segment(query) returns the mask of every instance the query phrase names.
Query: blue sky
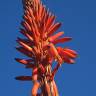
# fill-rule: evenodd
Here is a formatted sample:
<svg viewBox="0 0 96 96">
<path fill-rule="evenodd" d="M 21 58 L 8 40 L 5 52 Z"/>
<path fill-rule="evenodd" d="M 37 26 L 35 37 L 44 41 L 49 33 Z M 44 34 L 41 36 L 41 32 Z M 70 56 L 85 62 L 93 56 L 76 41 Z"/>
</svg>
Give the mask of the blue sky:
<svg viewBox="0 0 96 96">
<path fill-rule="evenodd" d="M 64 64 L 59 70 L 55 78 L 57 85 L 59 90 L 60 96 L 96 96 L 96 45 L 96 0 L 43 0 L 44 4 L 57 16 L 57 21 L 63 22 L 62 23 L 62 27 L 58 30 L 64 30 L 65 34 L 65 36 L 69 36 L 74 37 L 72 41 L 65 44 L 60 45 L 63 46 L 68 46 L 73 49 L 74 49 L 79 53 L 79 57 L 76 60 L 76 64 L 72 65 Z M 18 36 L 20 36 L 19 30 L 20 24 L 22 17 L 23 12 L 22 11 L 22 4 L 20 0 L 1 0 L 0 3 L 0 43 L 1 41 L 0 48 L 0 96 L 31 96 L 30 94 L 32 86 L 31 82 L 20 82 L 15 80 L 14 77 L 20 75 L 29 75 L 31 74 L 31 70 L 27 70 L 21 65 L 14 60 L 15 57 L 21 57 L 22 55 L 18 53 L 15 49 L 16 43 L 15 41 Z"/>
</svg>

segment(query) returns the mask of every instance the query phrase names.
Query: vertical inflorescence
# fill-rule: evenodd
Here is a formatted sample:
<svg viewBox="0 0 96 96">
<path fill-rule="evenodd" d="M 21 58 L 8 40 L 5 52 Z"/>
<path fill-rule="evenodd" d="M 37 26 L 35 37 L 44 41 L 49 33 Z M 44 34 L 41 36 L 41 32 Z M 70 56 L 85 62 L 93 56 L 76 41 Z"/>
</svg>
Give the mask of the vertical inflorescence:
<svg viewBox="0 0 96 96">
<path fill-rule="evenodd" d="M 54 80 L 54 77 L 59 67 L 64 63 L 72 64 L 74 63 L 74 59 L 77 57 L 77 53 L 75 51 L 68 48 L 56 47 L 56 44 L 61 43 L 66 43 L 64 42 L 69 41 L 73 38 L 69 37 L 67 37 L 59 38 L 65 33 L 63 32 L 59 32 L 55 34 L 54 34 L 56 31 L 61 25 L 61 23 L 55 21 L 56 18 L 55 15 L 50 12 L 46 8 L 42 3 L 40 0 L 22 0 L 24 10 L 23 21 L 21 22 L 22 26 L 22 27 L 20 30 L 21 34 L 23 34 L 25 38 L 22 38 L 24 39 L 18 37 L 17 40 L 20 46 L 18 47 L 16 47 L 16 49 L 28 57 L 28 59 L 22 59 L 16 58 L 16 61 L 22 64 L 24 64 L 25 68 L 31 68 L 32 70 L 32 76 L 22 76 L 16 77 L 17 80 L 21 80 L 24 81 L 28 80 L 33 82 L 32 92 L 32 96 L 59 96 L 57 87 Z M 52 63 L 55 61 L 57 61 L 57 66 L 56 64 L 55 68 L 52 68 Z M 41 89 L 41 93 L 38 93 L 38 89 L 40 88 Z"/>
</svg>

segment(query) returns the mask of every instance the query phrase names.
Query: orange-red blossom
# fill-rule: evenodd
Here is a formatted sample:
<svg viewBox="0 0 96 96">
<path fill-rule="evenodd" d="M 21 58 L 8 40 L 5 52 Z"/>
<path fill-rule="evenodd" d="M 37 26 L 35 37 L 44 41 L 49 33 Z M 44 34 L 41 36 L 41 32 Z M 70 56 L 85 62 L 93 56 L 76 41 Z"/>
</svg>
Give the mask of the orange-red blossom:
<svg viewBox="0 0 96 96">
<path fill-rule="evenodd" d="M 54 34 L 57 29 L 61 26 L 61 23 L 55 22 L 55 15 L 54 15 L 50 12 L 46 8 L 41 2 L 40 0 L 23 0 L 24 12 L 23 20 L 21 23 L 23 27 L 20 30 L 21 34 L 22 34 L 26 37 L 22 39 L 18 37 L 17 40 L 20 46 L 18 47 L 16 47 L 16 49 L 28 57 L 28 59 L 22 59 L 16 58 L 16 61 L 26 66 L 24 67 L 27 68 L 31 68 L 32 70 L 32 76 L 20 76 L 15 78 L 18 80 L 27 81 L 25 80 L 33 81 L 32 96 L 58 96 L 58 90 L 54 80 L 54 77 L 59 67 L 64 63 L 72 64 L 76 61 L 73 60 L 77 57 L 77 53 L 75 51 L 68 48 L 56 47 L 56 44 L 60 43 L 64 43 L 71 40 L 73 38 L 69 37 L 59 37 L 61 36 L 65 33 L 63 32 L 59 32 L 55 34 Z M 52 70 L 52 63 L 55 61 L 57 61 L 57 65 Z M 41 93 L 38 93 L 38 89 L 41 88 Z"/>
</svg>

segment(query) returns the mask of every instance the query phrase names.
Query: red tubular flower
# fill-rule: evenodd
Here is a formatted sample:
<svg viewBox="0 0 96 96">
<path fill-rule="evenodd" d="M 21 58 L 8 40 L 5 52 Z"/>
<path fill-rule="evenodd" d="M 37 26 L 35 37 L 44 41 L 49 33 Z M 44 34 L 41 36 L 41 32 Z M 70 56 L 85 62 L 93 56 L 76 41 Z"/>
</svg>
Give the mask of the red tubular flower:
<svg viewBox="0 0 96 96">
<path fill-rule="evenodd" d="M 63 60 L 64 62 L 72 64 L 76 61 L 72 60 L 73 59 L 77 57 L 77 53 L 74 51 L 70 49 L 66 48 L 65 49 L 60 47 L 57 47 L 57 50 L 59 54 Z"/>
<path fill-rule="evenodd" d="M 25 64 L 29 64 L 34 60 L 30 59 L 27 60 L 23 59 L 15 58 L 15 59 L 17 62 L 27 65 Z"/>
<path fill-rule="evenodd" d="M 26 66 L 24 67 L 27 68 L 31 68 L 32 70 L 32 76 L 22 76 L 16 77 L 17 80 L 28 81 L 33 81 L 32 96 L 59 96 L 57 87 L 54 80 L 54 77 L 60 66 L 64 63 L 72 64 L 75 63 L 75 58 L 77 57 L 77 53 L 75 51 L 68 48 L 56 47 L 56 44 L 60 43 L 64 43 L 71 40 L 73 38 L 69 37 L 67 37 L 59 38 L 65 33 L 61 31 L 55 34 L 54 34 L 58 29 L 61 25 L 61 23 L 57 22 L 55 22 L 56 16 L 54 15 L 50 12 L 46 8 L 42 3 L 40 0 L 22 0 L 23 2 L 24 13 L 23 17 L 23 21 L 21 22 L 22 28 L 20 28 L 20 33 L 26 38 L 22 38 L 24 39 L 18 37 L 17 40 L 16 40 L 19 45 L 19 47 L 16 47 L 17 50 L 28 57 L 28 59 L 23 59 L 15 58 L 16 61 Z M 53 68 L 52 67 L 52 63 L 55 61 L 57 61 L 57 65 Z M 40 88 L 41 89 L 41 93 L 38 93 L 38 89 Z"/>
<path fill-rule="evenodd" d="M 61 38 L 56 40 L 52 42 L 53 44 L 64 43 L 71 40 L 73 38 L 69 37 L 63 37 L 65 38 Z"/>
<path fill-rule="evenodd" d="M 25 81 L 31 81 L 32 79 L 32 77 L 30 76 L 20 76 L 15 78 L 18 80 Z"/>
<path fill-rule="evenodd" d="M 49 42 L 52 42 L 64 34 L 64 32 L 60 32 L 56 34 L 55 35 L 50 37 L 49 40 Z"/>
</svg>

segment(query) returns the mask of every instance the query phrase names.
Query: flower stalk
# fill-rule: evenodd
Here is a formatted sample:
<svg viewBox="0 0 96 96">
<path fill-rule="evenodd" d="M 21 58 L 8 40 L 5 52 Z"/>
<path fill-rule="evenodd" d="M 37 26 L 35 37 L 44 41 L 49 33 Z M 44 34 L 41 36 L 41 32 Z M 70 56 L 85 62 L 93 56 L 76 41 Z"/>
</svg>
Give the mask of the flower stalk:
<svg viewBox="0 0 96 96">
<path fill-rule="evenodd" d="M 26 38 L 22 38 L 24 39 L 18 37 L 17 40 L 16 40 L 19 45 L 19 47 L 16 47 L 17 50 L 28 57 L 28 59 L 25 59 L 15 58 L 16 61 L 24 65 L 27 69 L 31 68 L 32 70 L 32 76 L 20 76 L 16 77 L 17 80 L 26 81 L 32 81 L 33 83 L 32 92 L 32 96 L 59 96 L 58 89 L 55 82 L 54 78 L 56 73 L 61 65 L 64 63 L 72 64 L 76 61 L 73 60 L 77 57 L 77 53 L 75 51 L 68 48 L 56 47 L 56 44 L 60 43 L 64 43 L 71 40 L 73 38 L 69 37 L 65 37 L 61 38 L 60 35 L 61 37 L 64 33 L 63 31 L 59 32 L 56 34 L 54 34 L 61 25 L 61 23 L 57 22 L 55 22 L 56 16 L 47 10 L 47 9 L 42 3 L 40 0 L 22 0 L 23 6 L 24 11 L 23 20 L 21 23 L 22 27 L 20 29 L 21 34 Z M 57 65 L 53 68 L 52 69 L 52 65 L 54 61 L 57 61 Z M 40 88 L 42 92 L 38 93 L 38 91 Z"/>
</svg>

